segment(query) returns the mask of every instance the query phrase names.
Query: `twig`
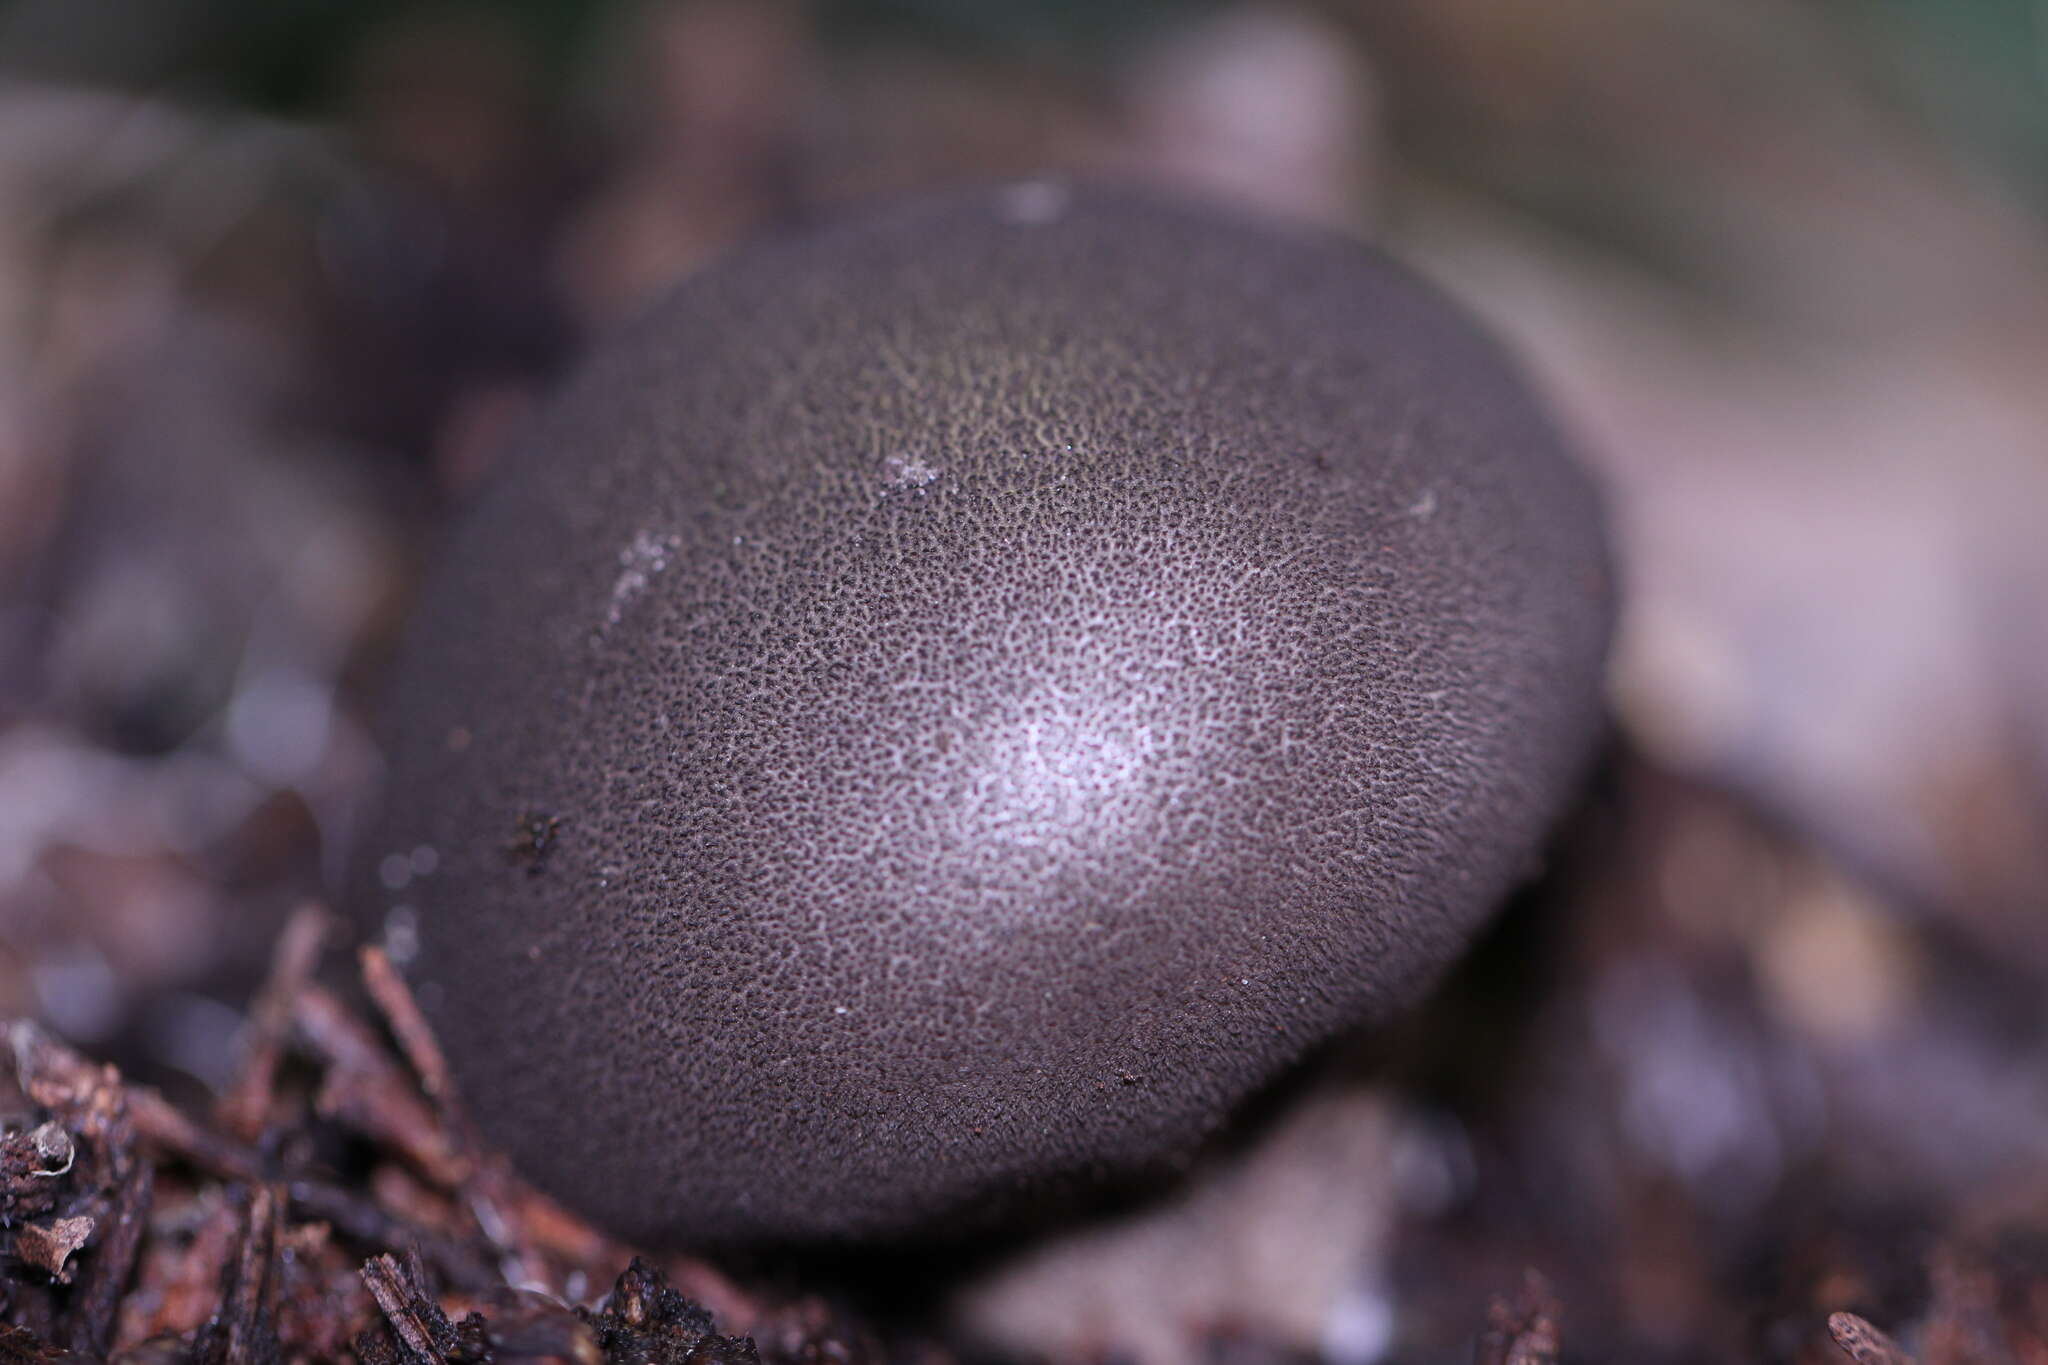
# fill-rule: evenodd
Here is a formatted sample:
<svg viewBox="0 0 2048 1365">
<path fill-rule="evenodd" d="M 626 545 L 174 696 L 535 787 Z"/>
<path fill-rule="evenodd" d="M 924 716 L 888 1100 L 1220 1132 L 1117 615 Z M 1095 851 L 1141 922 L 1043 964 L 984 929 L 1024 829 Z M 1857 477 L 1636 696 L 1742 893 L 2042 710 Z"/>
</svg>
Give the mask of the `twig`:
<svg viewBox="0 0 2048 1365">
<path fill-rule="evenodd" d="M 560 1288 L 542 1278 L 546 1254 L 574 1265 L 619 1264 L 630 1252 L 516 1177 L 502 1158 L 485 1146 L 467 1113 L 439 1043 L 404 978 L 380 947 L 368 946 L 358 954 L 365 985 L 423 1088 L 440 1112 L 443 1133 L 467 1161 L 469 1172 L 460 1189 L 483 1231 L 507 1258 L 502 1273 L 509 1284 Z M 758 1305 L 723 1276 L 700 1261 L 685 1264 L 695 1295 L 715 1304 L 722 1314 L 758 1315 Z"/>
<path fill-rule="evenodd" d="M 437 1365 L 445 1360 L 457 1342 L 456 1330 L 428 1292 L 423 1269 L 416 1253 L 409 1253 L 403 1265 L 388 1253 L 365 1264 L 360 1274 L 406 1358 L 418 1365 Z"/>
<path fill-rule="evenodd" d="M 275 1071 L 289 1036 L 295 1003 L 311 978 L 332 921 L 318 905 L 307 904 L 294 912 L 275 945 L 270 971 L 251 1008 L 242 1042 L 242 1057 L 235 1079 L 215 1106 L 215 1122 L 231 1134 L 252 1142 L 266 1127 L 273 1106 Z"/>
<path fill-rule="evenodd" d="M 420 1081 L 423 1089 L 443 1110 L 444 1117 L 453 1117 L 452 1111 L 456 1106 L 456 1094 L 445 1057 L 413 994 L 382 948 L 373 944 L 362 949 L 358 957 L 365 985 Z"/>
<path fill-rule="evenodd" d="M 428 1179 L 448 1189 L 461 1188 L 473 1170 L 472 1164 L 446 1127 L 418 1097 L 372 1031 L 329 992 L 314 984 L 301 991 L 294 1001 L 296 1020 L 306 1041 L 328 1064 L 328 1072 L 315 1103 L 323 1114 L 340 1119 L 402 1151 Z"/>
<path fill-rule="evenodd" d="M 464 1110 L 441 1048 L 408 986 L 381 949 L 371 945 L 359 955 L 366 986 L 426 1092 L 433 1098 L 441 1121 L 438 1131 L 457 1154 L 463 1170 L 455 1183 L 481 1229 L 506 1259 L 503 1271 L 507 1283 L 530 1287 L 545 1284 L 544 1263 L 521 1207 L 528 1202 L 502 1159 L 488 1152 Z"/>
<path fill-rule="evenodd" d="M 132 1086 L 128 1088 L 130 1111 L 140 1139 L 163 1156 L 183 1161 L 204 1172 L 235 1182 L 254 1182 L 262 1177 L 263 1164 L 255 1149 L 200 1126 L 150 1087 Z"/>
<path fill-rule="evenodd" d="M 193 1353 L 193 1365 L 274 1365 L 281 1359 L 275 1321 L 277 1288 L 272 1271 L 276 1262 L 281 1219 L 280 1203 L 267 1185 L 257 1185 L 249 1192 L 244 1230 L 240 1249 L 224 1271 L 220 1308 L 201 1331 Z"/>
</svg>

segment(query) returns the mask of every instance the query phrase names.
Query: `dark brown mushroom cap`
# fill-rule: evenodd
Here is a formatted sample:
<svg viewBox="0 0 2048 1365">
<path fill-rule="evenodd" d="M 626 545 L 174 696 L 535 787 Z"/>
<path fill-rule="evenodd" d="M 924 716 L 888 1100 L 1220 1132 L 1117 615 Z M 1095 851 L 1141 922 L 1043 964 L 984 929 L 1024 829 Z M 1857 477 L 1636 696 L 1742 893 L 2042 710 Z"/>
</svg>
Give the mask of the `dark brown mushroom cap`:
<svg viewBox="0 0 2048 1365">
<path fill-rule="evenodd" d="M 418 917 L 416 979 L 481 1124 L 545 1186 L 626 1235 L 655 1242 L 853 1241 L 914 1233 L 1070 1176 L 1131 1169 L 1187 1149 L 1314 1043 L 1394 1007 L 1448 962 L 1530 862 L 1594 741 L 1611 592 L 1595 498 L 1495 346 L 1433 291 L 1355 244 L 1128 191 L 1031 184 L 921 197 L 748 249 L 692 280 L 598 359 L 463 525 L 415 620 L 397 676 L 388 805 L 359 859 L 355 898 L 375 916 L 402 902 Z M 396 892 L 378 883 L 379 861 L 425 844 L 439 866 Z"/>
</svg>

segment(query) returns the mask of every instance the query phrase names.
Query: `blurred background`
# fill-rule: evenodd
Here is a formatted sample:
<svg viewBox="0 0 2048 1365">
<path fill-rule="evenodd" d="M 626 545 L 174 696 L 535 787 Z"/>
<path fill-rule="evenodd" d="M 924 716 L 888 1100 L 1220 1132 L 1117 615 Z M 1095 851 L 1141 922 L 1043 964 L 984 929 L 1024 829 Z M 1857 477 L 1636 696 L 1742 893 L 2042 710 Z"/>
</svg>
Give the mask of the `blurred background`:
<svg viewBox="0 0 2048 1365">
<path fill-rule="evenodd" d="M 962 178 L 1080 173 L 1166 182 L 1365 237 L 1441 282 L 1512 342 L 1608 491 L 1629 597 L 1612 673 L 1617 751 L 1548 886 L 1507 921 L 1398 1048 L 1358 1061 L 1202 1191 L 1133 1225 L 1078 1234 L 960 1290 L 946 1330 L 1009 1352 L 1072 1359 L 1430 1359 L 1468 1349 L 1489 1297 L 1542 1270 L 1580 1358 L 1831 1360 L 1826 1314 L 1859 1311 L 1928 1361 L 2048 1359 L 2048 4 L 2038 0 L 1309 0 L 1294 4 L 1084 0 L 504 0 L 460 7 L 379 0 L 8 0 L 0 5 L 0 1015 L 28 1015 L 192 1104 L 228 1087 L 247 1000 L 289 910 L 328 887 L 380 767 L 369 719 L 396 623 L 445 523 L 566 366 L 647 301 L 751 229 L 799 221 L 858 195 Z"/>
</svg>

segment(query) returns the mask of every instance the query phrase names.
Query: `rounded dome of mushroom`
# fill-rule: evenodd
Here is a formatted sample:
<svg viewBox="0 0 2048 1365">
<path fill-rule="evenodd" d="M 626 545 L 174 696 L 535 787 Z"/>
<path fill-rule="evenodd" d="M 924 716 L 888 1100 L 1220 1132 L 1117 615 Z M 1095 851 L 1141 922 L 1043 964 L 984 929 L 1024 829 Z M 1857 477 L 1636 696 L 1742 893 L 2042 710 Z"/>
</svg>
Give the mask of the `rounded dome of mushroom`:
<svg viewBox="0 0 2048 1365">
<path fill-rule="evenodd" d="M 1357 244 L 1141 193 L 1045 183 L 918 197 L 747 248 L 689 282 L 599 356 L 462 524 L 410 628 L 395 682 L 386 809 L 361 851 L 354 900 L 374 917 L 403 901 L 418 918 L 414 977 L 480 1122 L 543 1186 L 635 1239 L 699 1244 L 874 1239 L 921 1232 L 1065 1181 L 1140 1168 L 1184 1152 L 1309 1047 L 1399 1005 L 1445 965 L 1516 880 L 1569 795 L 1595 737 L 1611 595 L 1596 500 L 1507 362 L 1456 308 Z M 429 844 L 438 870 L 392 893 L 375 876 L 380 857 Z"/>
</svg>

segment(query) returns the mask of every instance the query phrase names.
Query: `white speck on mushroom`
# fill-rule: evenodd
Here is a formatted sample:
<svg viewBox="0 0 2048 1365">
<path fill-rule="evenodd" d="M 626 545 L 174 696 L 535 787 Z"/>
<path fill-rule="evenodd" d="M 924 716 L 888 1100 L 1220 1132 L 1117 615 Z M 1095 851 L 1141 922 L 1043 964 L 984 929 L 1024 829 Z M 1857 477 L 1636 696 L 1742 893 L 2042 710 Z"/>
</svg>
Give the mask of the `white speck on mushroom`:
<svg viewBox="0 0 2048 1365">
<path fill-rule="evenodd" d="M 679 543 L 674 535 L 660 535 L 641 529 L 619 555 L 621 570 L 613 586 L 606 618 L 607 626 L 617 626 L 630 603 L 647 588 L 653 577 L 666 569 Z"/>
<path fill-rule="evenodd" d="M 887 483 L 893 488 L 921 488 L 937 480 L 940 471 L 915 453 L 899 453 L 885 457 L 884 466 Z"/>
</svg>

